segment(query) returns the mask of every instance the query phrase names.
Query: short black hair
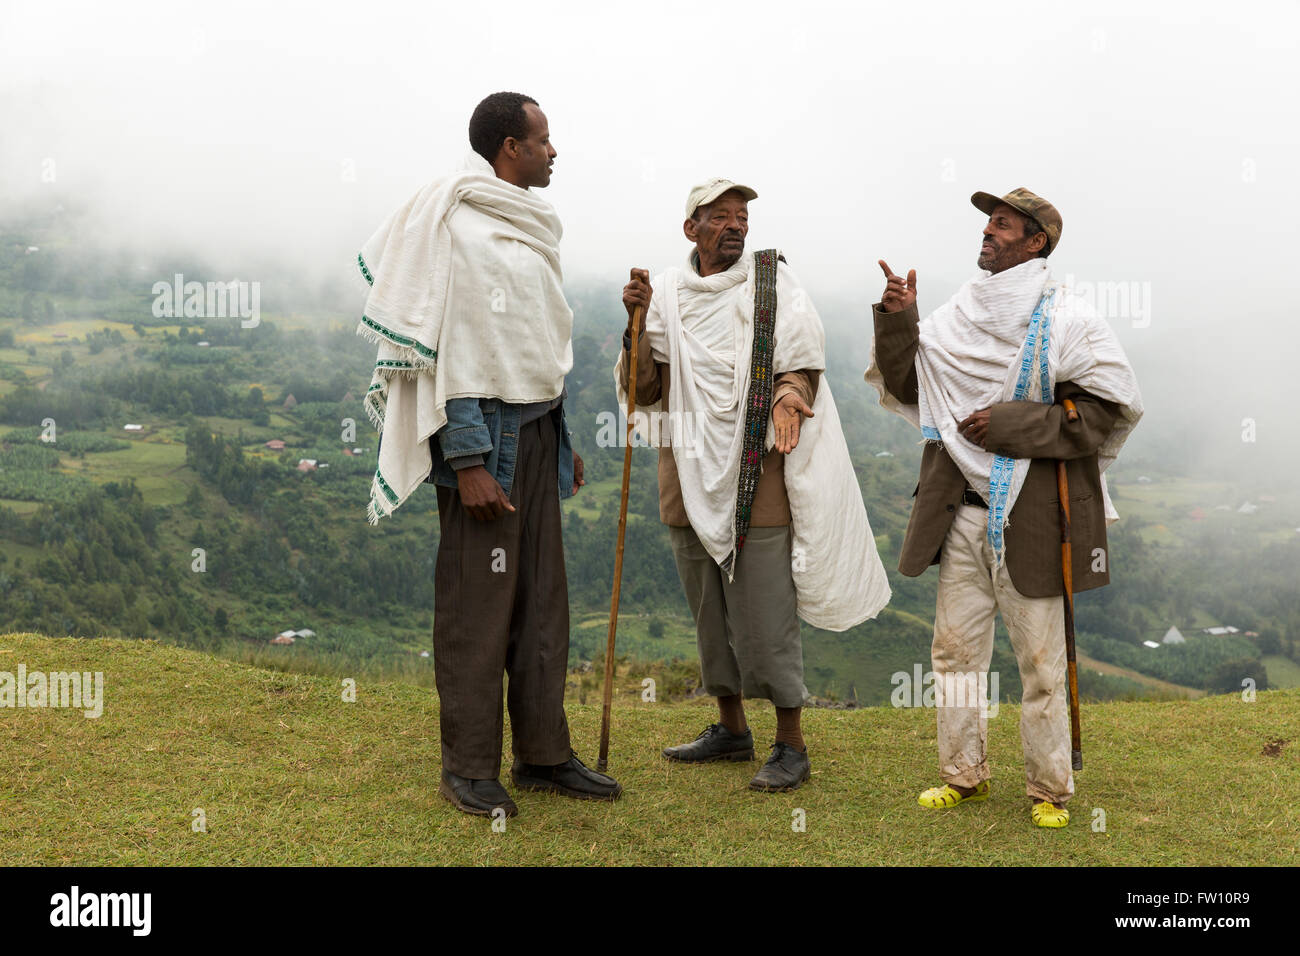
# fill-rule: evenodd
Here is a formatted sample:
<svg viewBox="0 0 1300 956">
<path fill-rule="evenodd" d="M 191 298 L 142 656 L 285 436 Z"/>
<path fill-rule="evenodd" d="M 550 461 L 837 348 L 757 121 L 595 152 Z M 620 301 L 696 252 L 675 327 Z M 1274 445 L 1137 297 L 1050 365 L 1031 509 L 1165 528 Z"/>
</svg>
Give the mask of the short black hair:
<svg viewBox="0 0 1300 956">
<path fill-rule="evenodd" d="M 522 139 L 527 135 L 529 125 L 524 104 L 538 105 L 535 99 L 522 94 L 510 92 L 496 92 L 481 101 L 475 109 L 469 122 L 469 138 L 472 149 L 490 163 L 494 161 L 507 137 Z"/>
<path fill-rule="evenodd" d="M 1047 232 L 1036 219 L 1023 213 L 1020 213 L 1022 219 L 1024 230 L 1023 234 L 1026 239 L 1031 238 L 1040 232 L 1045 233 Z M 1038 258 L 1047 258 L 1050 254 L 1051 237 L 1047 235 L 1047 240 L 1042 248 L 1037 255 Z"/>
</svg>

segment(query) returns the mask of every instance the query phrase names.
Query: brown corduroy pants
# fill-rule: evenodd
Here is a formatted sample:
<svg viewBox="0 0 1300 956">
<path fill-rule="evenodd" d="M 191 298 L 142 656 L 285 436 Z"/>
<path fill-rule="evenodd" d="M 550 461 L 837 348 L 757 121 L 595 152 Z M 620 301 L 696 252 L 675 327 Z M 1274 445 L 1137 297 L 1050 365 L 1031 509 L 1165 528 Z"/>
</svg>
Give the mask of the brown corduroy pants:
<svg viewBox="0 0 1300 956">
<path fill-rule="evenodd" d="M 569 613 L 557 480 L 557 433 L 552 415 L 545 415 L 519 429 L 517 467 L 509 499 L 516 510 L 489 521 L 476 521 L 462 506 L 458 489 L 437 487 L 441 536 L 435 571 L 434 662 L 440 705 L 442 765 L 450 773 L 473 779 L 497 779 L 502 757 L 504 695 L 511 718 L 513 754 L 529 764 L 556 765 L 570 758 L 570 738 L 563 706 L 569 642 Z M 508 693 L 503 695 L 503 675 L 508 675 Z"/>
</svg>

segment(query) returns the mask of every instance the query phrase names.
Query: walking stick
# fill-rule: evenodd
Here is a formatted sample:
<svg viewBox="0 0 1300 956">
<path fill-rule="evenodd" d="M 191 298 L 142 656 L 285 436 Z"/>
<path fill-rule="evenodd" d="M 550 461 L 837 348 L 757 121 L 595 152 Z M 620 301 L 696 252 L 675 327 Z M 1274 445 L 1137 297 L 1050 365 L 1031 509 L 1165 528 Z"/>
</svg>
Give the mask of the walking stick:
<svg viewBox="0 0 1300 956">
<path fill-rule="evenodd" d="M 1065 460 L 1058 460 L 1056 465 L 1061 527 L 1061 546 L 1064 593 L 1064 611 L 1069 699 L 1071 718 L 1071 758 L 1072 770 L 1082 770 L 1081 736 L 1079 707 L 1072 583 L 1072 556 L 1068 482 Z M 1065 399 L 1063 405 L 1067 421 L 1072 423 L 1078 420 L 1077 408 L 1071 399 Z"/>
<path fill-rule="evenodd" d="M 627 418 L 624 461 L 614 574 L 606 652 L 601 732 L 597 770 L 604 771 L 607 765 L 614 672 L 616 630 L 620 595 L 628 505 L 632 448 L 633 416 L 635 408 L 639 337 L 643 308 L 638 305 L 633 311 L 631 337 L 632 347 L 627 353 L 629 362 L 628 379 Z"/>
</svg>

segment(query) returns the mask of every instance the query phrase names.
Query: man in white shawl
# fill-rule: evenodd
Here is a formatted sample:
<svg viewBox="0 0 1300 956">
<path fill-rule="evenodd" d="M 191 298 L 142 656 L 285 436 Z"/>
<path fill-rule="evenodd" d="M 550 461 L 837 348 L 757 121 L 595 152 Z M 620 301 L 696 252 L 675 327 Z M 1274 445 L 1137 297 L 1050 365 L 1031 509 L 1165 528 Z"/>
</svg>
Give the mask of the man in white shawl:
<svg viewBox="0 0 1300 956">
<path fill-rule="evenodd" d="M 799 619 L 829 630 L 844 630 L 878 614 L 890 593 L 824 371 L 824 329 L 804 289 L 776 249 L 744 255 L 752 188 L 717 178 L 691 190 L 683 233 L 695 245 L 685 268 L 671 269 L 653 278 L 635 269 L 623 295 L 630 322 L 615 374 L 621 404 L 625 404 L 632 315 L 637 305 L 645 308 L 645 324 L 637 345 L 637 405 L 668 423 L 658 428 L 660 516 L 669 529 L 677 567 L 696 625 L 703 688 L 718 699 L 719 719 L 690 743 L 664 749 L 665 757 L 678 761 L 753 760 L 754 744 L 742 698 L 768 698 L 776 708 L 777 729 L 769 758 L 748 786 L 759 791 L 792 790 L 809 778 L 810 762 L 799 719 L 806 698 Z"/>
<path fill-rule="evenodd" d="M 358 333 L 379 343 L 377 361 L 364 406 L 382 436 L 367 518 L 373 523 L 393 512 L 424 481 L 436 485 L 441 533 L 435 572 L 434 662 L 440 703 L 443 795 L 463 812 L 514 815 L 518 808 L 498 781 L 502 752 L 502 673 L 508 675 L 513 754 L 512 779 L 517 787 L 586 799 L 615 799 L 622 790 L 613 779 L 585 768 L 572 750 L 563 705 L 567 671 L 569 616 L 559 502 L 583 485 L 582 463 L 572 447 L 563 407 L 565 377 L 572 365 L 572 313 L 563 295 L 559 255 L 560 222 L 553 208 L 530 190 L 548 185 L 555 156 L 546 118 L 531 97 L 499 92 L 480 102 L 469 123 L 470 153 L 460 171 L 429 184 L 391 216 L 364 246 L 357 265 L 371 287 Z"/>
<path fill-rule="evenodd" d="M 1083 591 L 1109 583 L 1105 525 L 1117 519 L 1103 475 L 1143 413 L 1135 375 L 1113 332 L 1086 300 L 1051 278 L 1046 258 L 1059 243 L 1063 222 L 1054 205 L 1021 187 L 1002 197 L 976 192 L 971 202 L 988 216 L 978 262 L 981 272 L 931 315 L 918 320 L 915 269 L 904 279 L 879 262 L 887 278 L 885 293 L 874 309 L 875 336 L 867 379 L 880 393 L 882 405 L 919 427 L 924 443 L 918 488 L 899 563 L 902 573 L 916 577 L 932 564 L 940 564 L 932 659 L 935 678 L 941 785 L 921 792 L 918 803 L 933 810 L 987 799 L 991 788 L 987 757 L 988 673 L 994 642 L 994 615 L 1001 612 L 1017 659 L 1023 686 L 1020 727 L 1033 824 L 1049 828 L 1068 825 L 1067 802 L 1074 792 L 1065 684 L 1066 664 L 1060 524 L 1055 461 L 1065 460 L 1070 494 L 1073 591 Z M 1078 420 L 1070 421 L 1062 406 L 1067 398 L 1077 407 Z"/>
</svg>

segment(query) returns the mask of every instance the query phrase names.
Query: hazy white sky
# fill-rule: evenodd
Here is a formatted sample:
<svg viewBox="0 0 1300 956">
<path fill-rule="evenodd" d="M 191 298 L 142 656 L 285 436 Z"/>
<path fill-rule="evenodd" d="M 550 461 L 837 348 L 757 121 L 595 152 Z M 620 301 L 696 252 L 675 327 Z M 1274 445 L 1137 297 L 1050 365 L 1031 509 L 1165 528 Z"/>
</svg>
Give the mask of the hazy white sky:
<svg viewBox="0 0 1300 956">
<path fill-rule="evenodd" d="M 565 221 L 564 260 L 568 277 L 621 277 L 632 264 L 659 270 L 686 255 L 680 229 L 685 193 L 697 181 L 719 174 L 754 186 L 750 248 L 779 245 L 811 290 L 874 299 L 880 288 L 876 259 L 919 270 L 923 308 L 974 272 L 983 217 L 968 204 L 970 192 L 1026 186 L 1055 202 L 1066 222 L 1054 270 L 1088 280 L 1152 284 L 1152 334 L 1223 317 L 1206 303 L 1248 302 L 1283 310 L 1292 288 L 1300 196 L 1296 178 L 1299 3 L 1077 3 L 828 4 L 578 3 L 4 3 L 0 3 L 0 199 L 54 189 L 104 205 L 121 239 L 152 250 L 195 246 L 249 274 L 261 256 L 293 257 L 313 271 L 342 267 L 387 212 L 465 153 L 467 118 L 482 95 L 504 88 L 539 99 L 559 153 L 548 198 Z M 52 160 L 55 183 L 41 181 Z"/>
</svg>

